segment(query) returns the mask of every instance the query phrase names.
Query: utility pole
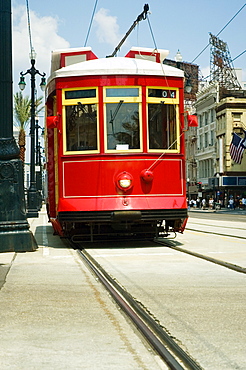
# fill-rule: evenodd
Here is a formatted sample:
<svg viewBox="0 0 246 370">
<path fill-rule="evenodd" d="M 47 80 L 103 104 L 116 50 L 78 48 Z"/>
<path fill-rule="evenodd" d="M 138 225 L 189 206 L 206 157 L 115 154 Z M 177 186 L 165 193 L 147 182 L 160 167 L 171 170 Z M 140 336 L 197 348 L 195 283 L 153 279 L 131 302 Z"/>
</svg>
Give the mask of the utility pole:
<svg viewBox="0 0 246 370">
<path fill-rule="evenodd" d="M 12 39 L 11 16 L 11 0 L 0 1 L 0 252 L 16 252 L 33 251 L 37 248 L 37 244 L 29 228 L 26 215 L 24 191 L 24 181 L 23 177 L 24 173 L 23 164 L 19 157 L 19 149 L 13 136 L 13 103 L 12 80 Z"/>
</svg>

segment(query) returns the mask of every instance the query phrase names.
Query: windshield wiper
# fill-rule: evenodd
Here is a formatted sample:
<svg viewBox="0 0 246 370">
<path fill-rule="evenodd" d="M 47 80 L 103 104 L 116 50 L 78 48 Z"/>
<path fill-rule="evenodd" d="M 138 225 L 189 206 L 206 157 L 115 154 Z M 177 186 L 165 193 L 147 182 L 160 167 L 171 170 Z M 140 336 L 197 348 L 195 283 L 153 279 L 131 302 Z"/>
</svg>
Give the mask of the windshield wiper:
<svg viewBox="0 0 246 370">
<path fill-rule="evenodd" d="M 110 121 L 108 122 L 112 124 L 112 132 L 114 136 L 114 128 L 113 123 L 124 101 L 125 100 L 120 100 L 115 109 L 113 115 L 111 110 L 110 112 L 111 116 L 111 117 Z"/>
</svg>

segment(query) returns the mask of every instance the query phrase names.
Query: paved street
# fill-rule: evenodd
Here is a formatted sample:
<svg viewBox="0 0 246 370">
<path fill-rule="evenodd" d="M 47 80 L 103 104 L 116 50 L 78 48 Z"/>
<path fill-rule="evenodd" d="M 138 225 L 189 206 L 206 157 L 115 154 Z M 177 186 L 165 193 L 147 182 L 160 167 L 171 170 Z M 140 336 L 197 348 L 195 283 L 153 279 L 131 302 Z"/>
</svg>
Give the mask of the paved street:
<svg viewBox="0 0 246 370">
<path fill-rule="evenodd" d="M 221 230 L 224 234 L 226 227 L 230 229 L 235 227 L 237 235 L 241 235 L 243 229 L 245 236 L 245 223 L 234 221 L 231 215 L 231 221 L 226 223 L 222 220 L 211 221 L 207 212 L 207 220 L 192 217 L 192 212 L 186 228 L 195 228 L 201 231 L 186 230 L 183 235 L 178 235 L 177 239 L 168 241 L 166 246 L 158 246 L 150 243 L 143 246 L 135 244 L 133 248 L 111 249 L 94 249 L 89 251 L 97 260 L 113 276 L 139 301 L 152 313 L 178 342 L 206 370 L 223 369 L 246 369 L 245 351 L 246 331 L 245 317 L 246 295 L 246 287 L 245 274 L 230 270 L 226 268 L 167 247 L 169 244 L 234 264 L 246 267 L 245 239 L 230 238 L 223 236 L 200 232 L 206 227 L 207 231 Z"/>
<path fill-rule="evenodd" d="M 129 324 L 101 285 L 87 269 L 79 258 L 75 250 L 65 248 L 59 236 L 53 236 L 53 228 L 47 221 L 46 213 L 42 211 L 38 219 L 29 219 L 31 226 L 39 245 L 39 249 L 35 252 L 23 253 L 0 253 L 0 328 L 2 335 L 0 350 L 0 369 L 32 370 L 93 369 L 126 369 L 142 369 L 150 370 L 166 369 L 159 359 L 141 339 L 133 327 Z"/>
<path fill-rule="evenodd" d="M 36 252 L 22 253 L 0 253 L 0 304 L 1 314 L 0 327 L 4 337 L 0 351 L 0 369 L 65 369 L 69 368 L 78 369 L 165 369 L 164 365 L 152 352 L 147 344 L 143 342 L 99 283 L 78 258 L 76 251 L 65 248 L 60 238 L 54 235 L 43 208 L 38 219 L 30 219 L 31 226 L 40 247 Z M 193 210 L 190 214 L 186 232 L 167 242 L 166 246 L 157 245 L 152 242 L 137 242 L 116 248 L 113 245 L 87 249 L 89 253 L 137 299 L 168 331 L 179 344 L 207 370 L 222 369 L 245 369 L 245 338 L 246 328 L 245 319 L 246 292 L 245 275 L 226 268 L 180 252 L 167 246 L 174 245 L 246 268 L 245 239 L 226 237 L 226 232 L 245 237 L 245 214 L 240 211 L 222 211 L 218 212 Z"/>
</svg>

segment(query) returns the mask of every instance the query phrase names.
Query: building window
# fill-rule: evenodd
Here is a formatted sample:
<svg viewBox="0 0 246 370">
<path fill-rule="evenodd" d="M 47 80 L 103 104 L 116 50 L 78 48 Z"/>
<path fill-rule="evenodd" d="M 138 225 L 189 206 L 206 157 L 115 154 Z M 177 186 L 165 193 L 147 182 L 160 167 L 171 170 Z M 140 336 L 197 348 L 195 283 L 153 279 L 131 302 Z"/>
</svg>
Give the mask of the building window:
<svg viewBox="0 0 246 370">
<path fill-rule="evenodd" d="M 208 145 L 208 133 L 205 133 L 204 138 L 204 143 L 205 149 Z"/>
<path fill-rule="evenodd" d="M 211 146 L 215 145 L 214 144 L 214 131 L 211 131 Z"/>
<path fill-rule="evenodd" d="M 232 113 L 232 115 L 233 121 L 240 122 L 241 120 L 241 118 L 242 112 L 238 112 L 240 113 Z"/>
<path fill-rule="evenodd" d="M 211 170 L 210 177 L 213 177 L 214 175 L 215 170 L 214 169 L 214 163 L 212 159 L 210 160 L 211 164 Z"/>
<path fill-rule="evenodd" d="M 198 120 L 199 127 L 203 126 L 202 125 L 201 119 L 201 115 L 199 115 L 197 116 Z"/>
<path fill-rule="evenodd" d="M 205 162 L 205 170 L 204 177 L 206 177 L 207 179 L 208 175 L 208 160 L 203 161 Z"/>
<path fill-rule="evenodd" d="M 201 151 L 203 148 L 203 139 L 202 134 L 199 139 L 200 139 L 200 144 L 199 147 Z"/>
<path fill-rule="evenodd" d="M 208 125 L 208 114 L 209 113 L 205 112 L 204 117 L 205 122 L 205 126 Z"/>
<path fill-rule="evenodd" d="M 214 172 L 213 171 L 213 163 L 211 159 L 208 160 L 209 164 L 208 177 L 213 177 Z"/>
<path fill-rule="evenodd" d="M 201 115 L 199 115 L 199 126 L 202 127 L 203 125 L 203 116 Z"/>
<path fill-rule="evenodd" d="M 200 177 L 202 177 L 203 179 L 204 175 L 204 161 L 200 161 Z"/>
<path fill-rule="evenodd" d="M 211 109 L 210 113 L 210 117 L 211 123 L 214 122 L 215 114 L 215 113 L 214 109 Z"/>
</svg>

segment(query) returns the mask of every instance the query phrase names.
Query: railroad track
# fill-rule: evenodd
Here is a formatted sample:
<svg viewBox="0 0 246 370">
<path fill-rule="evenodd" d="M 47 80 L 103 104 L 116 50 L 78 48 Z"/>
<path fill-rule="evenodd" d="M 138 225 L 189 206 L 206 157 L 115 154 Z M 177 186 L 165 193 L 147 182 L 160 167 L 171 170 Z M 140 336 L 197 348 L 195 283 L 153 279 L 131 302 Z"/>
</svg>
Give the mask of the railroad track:
<svg viewBox="0 0 246 370">
<path fill-rule="evenodd" d="M 246 273 L 246 268 L 229 262 L 224 261 L 205 255 L 177 246 L 175 241 L 169 240 L 171 239 L 160 238 L 156 238 L 155 243 L 162 245 L 164 245 L 177 251 L 191 255 L 195 257 L 200 258 L 213 263 L 227 268 L 241 273 Z M 198 226 L 188 227 L 186 227 L 186 230 L 191 231 L 208 234 L 221 236 L 224 237 L 234 238 L 241 239 L 246 239 L 246 237 L 244 236 L 237 235 L 233 235 L 222 232 L 203 230 L 199 229 L 199 226 L 204 227 L 204 226 L 208 226 L 207 224 L 199 223 L 197 223 L 193 224 Z M 243 229 L 239 227 L 237 228 L 234 227 L 234 230 L 242 231 Z M 225 227 L 223 226 L 217 225 L 215 226 L 219 229 L 221 228 L 225 229 Z"/>
<path fill-rule="evenodd" d="M 86 250 L 77 250 L 80 257 L 93 272 L 110 293 L 116 302 L 132 321 L 138 329 L 147 340 L 169 368 L 174 370 L 189 369 L 202 369 L 199 364 L 186 353 L 172 338 L 163 328 L 131 295 L 110 276 Z M 73 249 L 78 247 L 73 245 Z"/>
<path fill-rule="evenodd" d="M 245 236 L 235 235 L 227 234 L 218 232 L 201 230 L 193 228 L 186 227 L 186 230 L 199 232 L 204 233 L 216 235 L 220 236 L 224 236 L 229 237 L 241 239 L 246 239 L 246 237 Z M 238 228 L 238 230 L 243 230 L 239 228 Z M 219 227 L 221 226 L 216 226 Z"/>
<path fill-rule="evenodd" d="M 191 251 L 177 246 L 176 244 L 171 242 L 173 241 L 156 239 L 155 243 L 171 248 L 180 252 L 188 254 L 198 258 L 204 259 L 205 260 L 227 268 L 241 273 L 246 273 L 246 268 L 237 265 L 232 263 L 213 258 L 213 257 L 208 256 Z"/>
</svg>

